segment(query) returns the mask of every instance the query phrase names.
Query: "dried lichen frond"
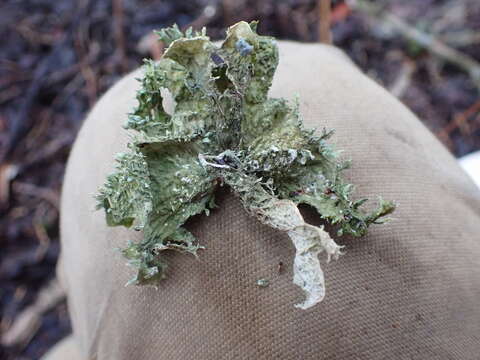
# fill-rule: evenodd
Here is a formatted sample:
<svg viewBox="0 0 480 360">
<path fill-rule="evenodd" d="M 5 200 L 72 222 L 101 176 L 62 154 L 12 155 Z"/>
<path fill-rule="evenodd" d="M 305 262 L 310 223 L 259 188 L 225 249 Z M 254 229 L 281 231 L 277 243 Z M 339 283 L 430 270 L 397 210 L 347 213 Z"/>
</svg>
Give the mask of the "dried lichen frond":
<svg viewBox="0 0 480 360">
<path fill-rule="evenodd" d="M 296 249 L 294 265 L 294 282 L 305 291 L 306 301 L 296 306 L 305 309 L 321 301 L 325 293 L 325 283 L 317 254 L 325 251 L 329 259 L 340 255 L 340 248 L 323 228 L 306 224 L 296 206 L 301 203 L 313 206 L 322 218 L 338 227 L 338 235 L 364 236 L 370 224 L 383 222 L 383 216 L 394 210 L 394 203 L 381 200 L 377 209 L 369 214 L 360 209 L 365 200 L 351 201 L 353 186 L 344 182 L 339 173 L 348 165 L 338 160 L 337 153 L 325 142 L 332 133 L 325 131 L 319 136 L 303 128 L 297 102 L 292 107 L 285 99 L 267 98 L 278 61 L 278 50 L 274 39 L 256 34 L 256 23 L 240 22 L 228 29 L 226 41 L 219 47 L 215 46 L 203 31 L 183 33 L 176 27 L 158 31 L 159 36 L 169 46 L 159 63 L 146 61 L 141 89 L 137 93 L 138 105 L 130 115 L 125 128 L 135 130 L 136 135 L 127 152 L 118 156 L 116 172 L 109 176 L 97 195 L 98 207 L 105 208 L 108 226 L 121 225 L 143 231 L 144 237 L 140 243 L 131 243 L 123 252 L 129 263 L 138 269 L 132 284 L 154 284 L 166 275 L 161 253 L 165 250 L 174 250 L 196 254 L 200 247 L 193 235 L 182 226 L 193 215 L 209 211 L 214 205 L 215 188 L 227 184 L 239 198 L 248 212 L 263 223 L 288 234 Z M 161 89 L 168 89 L 175 103 L 174 113 L 169 114 L 164 110 Z"/>
</svg>

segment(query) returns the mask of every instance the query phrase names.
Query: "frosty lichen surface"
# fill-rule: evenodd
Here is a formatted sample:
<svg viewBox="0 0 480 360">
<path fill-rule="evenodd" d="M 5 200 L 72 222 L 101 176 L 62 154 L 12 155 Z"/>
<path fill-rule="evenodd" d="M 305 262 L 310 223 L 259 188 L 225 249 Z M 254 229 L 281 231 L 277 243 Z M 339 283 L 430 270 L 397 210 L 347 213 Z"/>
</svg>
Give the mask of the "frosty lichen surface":
<svg viewBox="0 0 480 360">
<path fill-rule="evenodd" d="M 215 190 L 220 186 L 229 186 L 242 202 L 247 212 L 263 223 L 288 234 L 296 249 L 294 264 L 294 282 L 305 291 L 306 300 L 297 306 L 305 309 L 320 301 L 325 295 L 324 277 L 317 254 L 325 251 L 328 258 L 340 256 L 340 248 L 323 228 L 306 224 L 296 206 L 301 203 L 311 205 L 323 219 L 337 226 L 337 235 L 363 236 L 370 224 L 382 222 L 382 217 L 394 209 L 393 203 L 380 200 L 378 208 L 370 214 L 360 210 L 365 200 L 352 201 L 351 197 L 353 186 L 345 182 L 340 175 L 346 164 L 337 159 L 337 154 L 326 141 L 333 133 L 324 131 L 319 134 L 303 128 L 297 103 L 290 104 L 286 100 L 267 97 L 278 62 L 278 50 L 274 39 L 256 34 L 256 23 L 240 22 L 228 29 L 226 39 L 220 47 L 213 44 L 203 31 L 182 33 L 176 26 L 157 32 L 168 47 L 160 62 L 146 61 L 140 89 L 137 94 L 138 105 L 130 115 L 125 127 L 134 131 L 134 136 L 125 153 L 117 155 L 117 166 L 97 195 L 98 207 L 105 209 L 108 226 L 121 225 L 143 231 L 144 236 L 142 242 L 129 244 L 122 253 L 138 271 L 130 283 L 141 284 L 154 284 L 164 277 L 166 265 L 161 257 L 164 250 L 175 250 L 197 255 L 198 241 L 182 226 L 189 218 L 214 208 Z M 175 103 L 173 114 L 165 112 L 161 89 L 168 89 Z"/>
</svg>

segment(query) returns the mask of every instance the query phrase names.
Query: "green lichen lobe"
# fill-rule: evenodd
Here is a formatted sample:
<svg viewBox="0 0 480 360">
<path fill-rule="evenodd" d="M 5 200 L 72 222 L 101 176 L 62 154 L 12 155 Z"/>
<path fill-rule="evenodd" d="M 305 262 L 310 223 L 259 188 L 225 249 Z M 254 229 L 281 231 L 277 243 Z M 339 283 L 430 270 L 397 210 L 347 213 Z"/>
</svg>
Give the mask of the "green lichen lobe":
<svg viewBox="0 0 480 360">
<path fill-rule="evenodd" d="M 317 255 L 324 250 L 329 258 L 340 256 L 340 248 L 323 228 L 306 224 L 296 206 L 302 203 L 312 206 L 322 218 L 337 226 L 338 233 L 359 236 L 366 234 L 369 225 L 384 222 L 385 215 L 394 211 L 394 203 L 380 199 L 378 208 L 368 214 L 361 207 L 365 200 L 352 201 L 353 186 L 342 180 L 341 172 L 348 164 L 339 160 L 337 152 L 326 142 L 333 132 L 324 131 L 319 134 L 303 128 L 298 103 L 290 104 L 285 99 L 269 98 L 268 94 L 278 62 L 278 50 L 274 39 L 256 34 L 256 23 L 240 22 L 228 29 L 226 39 L 220 47 L 210 42 L 204 31 L 182 33 L 176 26 L 156 32 L 168 47 L 160 62 L 146 61 L 140 89 L 137 94 L 138 105 L 129 116 L 125 128 L 136 134 L 125 153 L 118 155 L 116 171 L 109 176 L 97 195 L 98 207 L 105 209 L 108 226 L 121 225 L 143 231 L 143 241 L 129 244 L 122 253 L 137 270 L 131 284 L 154 284 L 164 277 L 166 266 L 161 253 L 167 249 L 195 254 L 201 248 L 195 238 L 182 226 L 191 217 L 214 208 L 215 189 L 227 184 L 241 200 L 247 212 L 263 223 L 288 234 L 295 246 L 294 282 L 305 290 L 306 300 L 297 307 L 308 308 L 322 299 L 325 293 L 323 276 Z M 165 90 L 170 93 L 175 107 L 170 115 L 163 107 Z"/>
</svg>

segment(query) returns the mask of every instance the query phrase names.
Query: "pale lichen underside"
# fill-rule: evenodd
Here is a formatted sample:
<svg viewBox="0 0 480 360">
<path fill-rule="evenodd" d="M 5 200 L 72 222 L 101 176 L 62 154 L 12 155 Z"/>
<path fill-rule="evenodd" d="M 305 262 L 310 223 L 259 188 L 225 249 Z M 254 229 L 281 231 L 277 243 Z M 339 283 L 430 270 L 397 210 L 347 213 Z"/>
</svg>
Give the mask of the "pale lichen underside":
<svg viewBox="0 0 480 360">
<path fill-rule="evenodd" d="M 121 225 L 144 231 L 143 241 L 130 243 L 122 253 L 138 271 L 131 284 L 154 284 L 165 276 L 165 265 L 161 253 L 165 250 L 176 250 L 197 255 L 198 241 L 182 226 L 189 218 L 213 208 L 215 191 L 218 186 L 228 185 L 241 200 L 247 212 L 265 224 L 288 234 L 296 249 L 294 264 L 294 282 L 305 291 L 306 301 L 296 306 L 305 309 L 321 301 L 325 293 L 324 277 L 317 254 L 326 251 L 328 258 L 340 256 L 340 248 L 323 228 L 305 223 L 296 205 L 301 203 L 312 205 L 323 219 L 338 227 L 338 234 L 365 235 L 370 224 L 383 222 L 383 216 L 394 210 L 394 203 L 381 200 L 377 209 L 369 214 L 359 209 L 365 200 L 351 201 L 353 186 L 344 182 L 339 173 L 348 165 L 338 160 L 336 152 L 325 142 L 332 133 L 324 131 L 319 135 L 303 128 L 297 103 L 291 105 L 283 99 L 267 98 L 278 61 L 278 50 L 274 39 L 256 34 L 256 23 L 240 22 L 228 29 L 226 40 L 219 48 L 211 42 L 204 31 L 183 33 L 176 27 L 160 30 L 158 34 L 168 47 L 160 62 L 146 61 L 140 89 L 137 94 L 138 105 L 129 116 L 125 128 L 135 130 L 135 136 L 125 153 L 118 155 L 116 171 L 109 177 L 97 195 L 98 207 L 105 209 L 108 226 Z M 174 113 L 168 114 L 163 107 L 162 89 L 168 89 L 175 103 Z"/>
</svg>

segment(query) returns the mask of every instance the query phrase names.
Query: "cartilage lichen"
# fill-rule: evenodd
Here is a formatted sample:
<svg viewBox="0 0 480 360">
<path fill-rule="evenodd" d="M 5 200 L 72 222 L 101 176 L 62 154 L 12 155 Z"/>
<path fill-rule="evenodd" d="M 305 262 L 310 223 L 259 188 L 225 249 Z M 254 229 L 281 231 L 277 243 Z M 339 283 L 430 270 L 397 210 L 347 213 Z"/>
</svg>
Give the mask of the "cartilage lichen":
<svg viewBox="0 0 480 360">
<path fill-rule="evenodd" d="M 201 247 L 192 234 L 183 227 L 188 218 L 213 208 L 216 187 L 227 185 L 240 198 L 247 212 L 264 224 L 288 234 L 296 249 L 294 264 L 294 282 L 305 291 L 306 301 L 295 306 L 305 309 L 321 301 L 325 293 L 324 277 L 317 254 L 326 251 L 328 259 L 340 256 L 340 248 L 323 228 L 306 224 L 297 207 L 301 203 L 313 206 L 322 218 L 338 227 L 337 235 L 364 236 L 369 225 L 383 222 L 383 216 L 394 210 L 394 203 L 381 200 L 376 210 L 368 214 L 360 209 L 365 200 L 351 201 L 353 187 L 342 179 L 341 172 L 347 165 L 326 141 L 333 134 L 324 130 L 321 134 L 303 128 L 298 103 L 291 105 L 285 100 L 267 97 L 278 62 L 278 51 L 275 39 L 256 34 L 256 23 L 240 22 L 228 29 L 226 39 L 220 47 L 212 43 L 205 32 L 181 31 L 175 26 L 158 32 L 159 37 L 168 46 L 160 62 L 146 61 L 140 89 L 137 94 L 138 105 L 129 116 L 125 127 L 137 132 L 125 153 L 117 155 L 117 166 L 97 195 L 98 208 L 104 208 L 108 226 L 121 225 L 143 231 L 143 241 L 131 243 L 122 252 L 137 272 L 130 284 L 154 284 L 165 276 L 166 265 L 161 255 L 166 249 L 196 254 Z M 162 89 L 168 89 L 175 103 L 174 113 L 168 115 L 163 106 Z"/>
</svg>

